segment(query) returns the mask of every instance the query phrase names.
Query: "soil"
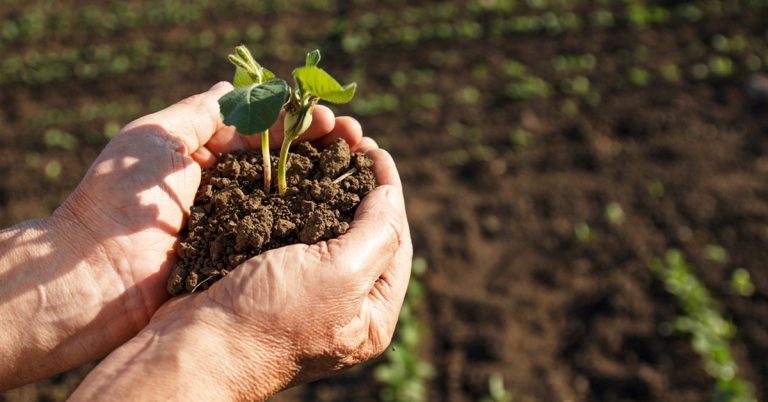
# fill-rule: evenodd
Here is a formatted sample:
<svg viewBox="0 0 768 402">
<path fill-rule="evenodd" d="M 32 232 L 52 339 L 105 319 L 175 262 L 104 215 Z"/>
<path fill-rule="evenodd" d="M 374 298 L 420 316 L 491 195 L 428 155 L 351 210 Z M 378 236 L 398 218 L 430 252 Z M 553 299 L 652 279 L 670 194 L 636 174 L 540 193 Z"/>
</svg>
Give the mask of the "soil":
<svg viewBox="0 0 768 402">
<path fill-rule="evenodd" d="M 167 286 L 168 292 L 173 295 L 204 290 L 248 259 L 271 249 L 298 243 L 312 244 L 339 236 L 346 232 L 360 202 L 376 185 L 370 158 L 360 153 L 351 154 L 347 143 L 340 139 L 323 150 L 318 150 L 307 142 L 296 144 L 289 155 L 286 178 L 288 188 L 285 197 L 264 193 L 262 156 L 260 151 L 246 150 L 220 156 L 216 165 L 204 170 L 201 182 L 177 251 L 178 259 L 170 275 Z M 273 157 L 273 166 L 277 167 L 277 158 Z"/>
<path fill-rule="evenodd" d="M 456 1 L 461 17 L 449 24 L 459 29 L 467 22 L 481 24 L 481 36 L 473 39 L 431 39 L 412 44 L 384 40 L 353 51 L 343 49 L 349 32 L 376 37 L 380 31 L 359 26 L 388 16 L 405 26 L 420 13 L 405 10 L 428 2 L 373 2 L 321 12 L 300 7 L 211 11 L 203 21 L 166 27 L 126 29 L 104 37 L 89 33 L 4 46 L 4 55 L 75 46 L 87 48 L 142 38 L 156 44 L 152 52 L 173 51 L 183 69 L 149 69 L 114 79 L 60 81 L 48 85 L 10 84 L 0 88 L 0 222 L 4 227 L 26 219 L 46 216 L 72 191 L 107 140 L 101 133 L 106 122 L 123 123 L 231 77 L 231 66 L 221 59 L 237 43 L 268 49 L 270 42 L 281 45 L 258 60 L 284 77 L 313 43 L 323 51 L 323 67 L 340 77 L 355 76 L 360 91 L 352 105 L 389 95 L 395 107 L 354 112 L 346 106 L 335 109 L 338 115 L 356 115 L 366 132 L 393 155 L 403 180 L 415 254 L 426 258 L 424 321 L 429 332 L 422 357 L 436 366 L 427 401 L 475 402 L 488 394 L 487 378 L 497 372 L 518 401 L 710 401 L 712 384 L 686 335 L 664 335 L 659 329 L 682 312 L 647 266 L 671 247 L 680 248 L 738 330 L 732 343 L 740 374 L 755 385 L 758 400 L 768 400 L 768 108 L 763 84 L 768 71 L 765 7 L 754 1 L 656 1 L 643 2 L 660 6 L 673 15 L 667 22 L 640 27 L 622 22 L 625 2 L 580 2 L 574 13 L 585 25 L 565 33 L 537 32 L 491 37 L 496 19 L 547 13 L 530 5 L 562 2 L 518 2 L 514 12 L 498 16 L 493 13 L 471 14 L 470 5 L 503 3 Z M 274 401 L 375 401 L 381 388 L 371 376 L 375 362 L 338 376 L 292 389 L 274 397 Z M 85 373 L 82 369 L 2 395 L 0 401 L 61 400 Z M 69 122 L 39 124 L 43 112 L 86 108 L 110 100 L 137 107 L 126 115 Z M 507 85 L 516 80 L 504 70 L 512 59 L 552 86 L 550 97 L 519 100 L 509 95 Z M 742 38 L 752 44 L 727 50 L 735 71 L 730 76 L 697 76 L 714 57 L 724 56 L 712 44 L 722 38 Z M 583 74 L 601 98 L 591 105 L 563 89 L 564 81 Z M 729 291 L 729 276 L 739 266 L 749 270 L 757 292 L 749 298 Z M 51 126 L 76 135 L 80 143 L 73 151 L 45 145 L 42 134 Z M 558 71 L 552 66 L 559 56 L 592 54 L 596 61 L 592 70 Z M 618 22 L 609 28 L 597 28 L 588 23 L 596 11 L 611 8 Z M 677 17 L 674 10 L 692 5 L 709 11 L 698 23 Z M 217 35 L 213 46 L 194 47 L 184 40 L 209 31 Z M 643 87 L 627 80 L 632 67 L 646 68 L 651 80 Z M 727 249 L 727 260 L 708 259 L 706 246 L 715 244 Z M 614 201 L 622 207 L 624 220 L 606 219 L 605 207 Z M 678 66 L 677 81 L 663 79 L 660 66 Z M 50 160 L 66 166 L 57 177 L 44 174 Z M 590 229 L 589 241 L 579 241 L 573 231 L 585 223 Z M 759 71 L 747 71 L 743 60 L 761 59 Z M 67 8 L 103 4 L 93 0 L 75 0 Z M 0 14 L 14 19 L 15 7 L 2 4 Z M 261 40 L 243 36 L 245 31 L 263 32 Z M 518 129 L 524 129 L 528 140 L 520 141 Z"/>
</svg>

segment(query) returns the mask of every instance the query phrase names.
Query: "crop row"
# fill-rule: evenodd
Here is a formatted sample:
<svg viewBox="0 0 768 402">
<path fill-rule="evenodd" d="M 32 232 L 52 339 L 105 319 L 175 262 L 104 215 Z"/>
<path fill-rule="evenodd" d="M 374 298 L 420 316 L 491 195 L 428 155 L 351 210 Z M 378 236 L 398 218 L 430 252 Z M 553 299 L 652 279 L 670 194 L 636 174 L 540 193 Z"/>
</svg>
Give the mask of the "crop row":
<svg viewBox="0 0 768 402">
<path fill-rule="evenodd" d="M 217 15 L 223 17 L 240 15 L 244 13 L 252 15 L 274 11 L 276 2 L 256 5 L 252 1 L 238 0 L 213 1 L 209 0 L 166 0 L 144 4 L 119 1 L 113 1 L 103 5 L 86 5 L 79 7 L 72 7 L 56 2 L 48 2 L 33 5 L 20 12 L 17 17 L 0 22 L 0 45 L 24 42 L 31 42 L 54 38 L 68 38 L 72 36 L 106 36 L 132 29 L 187 24 Z"/>
<path fill-rule="evenodd" d="M 38 2 L 23 9 L 10 18 L 0 19 L 0 48 L 17 43 L 30 43 L 57 38 L 86 37 L 104 37 L 122 33 L 131 29 L 186 25 L 214 18 L 224 19 L 246 15 L 256 16 L 305 10 L 311 12 L 335 10 L 338 5 L 336 0 L 313 0 L 302 2 L 277 1 L 229 0 L 216 1 L 210 0 L 164 0 L 156 2 L 137 2 L 111 1 L 104 4 L 92 4 L 74 7 L 55 1 Z M 7 6 L 21 5 L 26 2 L 19 2 Z"/>
<path fill-rule="evenodd" d="M 643 1 L 627 1 L 621 9 L 603 8 L 587 13 L 574 11 L 576 6 L 583 3 L 579 1 L 543 1 L 482 1 L 470 2 L 467 8 L 475 14 L 488 13 L 491 18 L 484 34 L 491 38 L 499 38 L 509 35 L 523 33 L 542 33 L 558 34 L 572 30 L 587 29 L 602 29 L 617 26 L 643 27 L 671 22 L 698 22 L 708 17 L 717 18 L 743 14 L 747 9 L 757 13 L 768 6 L 768 0 L 753 0 L 741 2 L 708 1 L 697 3 L 685 3 L 672 7 L 647 4 Z M 341 33 L 345 34 L 347 50 L 355 50 L 369 44 L 389 44 L 400 43 L 411 44 L 434 39 L 474 39 L 483 35 L 483 28 L 478 19 L 466 19 L 466 14 L 462 8 L 452 3 L 439 3 L 433 5 L 417 7 L 413 5 L 398 11 L 387 8 L 365 12 L 340 26 Z M 515 11 L 511 14 L 499 13 L 498 10 Z M 518 10 L 522 4 L 527 5 L 526 10 Z"/>
<path fill-rule="evenodd" d="M 41 52 L 34 49 L 20 55 L 9 54 L 0 63 L 0 85 L 19 83 L 38 85 L 68 79 L 72 77 L 86 80 L 109 76 L 114 76 L 134 71 L 140 71 L 150 68 L 162 68 L 170 66 L 174 61 L 174 54 L 155 49 L 153 43 L 147 40 L 140 40 L 121 48 L 115 48 L 109 45 L 95 46 L 84 49 L 71 48 L 58 51 Z"/>
<path fill-rule="evenodd" d="M 666 254 L 664 259 L 657 259 L 652 262 L 651 268 L 654 273 L 663 283 L 667 291 L 675 296 L 683 313 L 664 328 L 668 334 L 681 333 L 690 335 L 693 349 L 701 357 L 704 368 L 715 381 L 713 393 L 713 401 L 755 402 L 754 386 L 739 375 L 737 364 L 733 356 L 731 341 L 734 337 L 736 328 L 733 322 L 723 317 L 719 306 L 706 287 L 699 279 L 690 265 L 686 262 L 683 254 L 678 250 L 670 249 Z"/>
<path fill-rule="evenodd" d="M 480 16 L 487 14 L 494 18 L 488 29 L 489 36 L 497 37 L 515 33 L 545 32 L 558 33 L 573 29 L 610 27 L 616 25 L 642 26 L 665 23 L 674 18 L 684 21 L 699 21 L 709 16 L 714 17 L 741 15 L 747 10 L 758 12 L 768 6 L 768 0 L 719 1 L 684 2 L 673 7 L 665 7 L 638 0 L 629 0 L 618 6 L 616 2 L 600 1 L 605 7 L 587 14 L 574 11 L 581 5 L 590 3 L 582 0 L 471 0 L 462 6 L 452 2 L 442 2 L 423 6 L 389 7 L 388 3 L 376 10 L 365 12 L 344 22 L 342 29 L 354 31 L 356 36 L 373 36 L 374 42 L 391 43 L 409 43 L 432 39 L 457 39 L 477 37 L 477 21 L 462 19 L 469 15 Z M 316 0 L 308 2 L 256 2 L 248 0 L 226 0 L 218 2 L 207 0 L 167 0 L 148 4 L 114 1 L 104 5 L 87 5 L 75 8 L 54 2 L 47 2 L 30 6 L 15 17 L 0 22 L 0 48 L 14 43 L 39 41 L 50 38 L 66 38 L 85 35 L 106 36 L 132 29 L 187 24 L 216 16 L 222 18 L 245 15 L 261 15 L 277 12 L 294 12 L 303 10 L 332 11 L 339 7 L 335 0 Z"/>
</svg>

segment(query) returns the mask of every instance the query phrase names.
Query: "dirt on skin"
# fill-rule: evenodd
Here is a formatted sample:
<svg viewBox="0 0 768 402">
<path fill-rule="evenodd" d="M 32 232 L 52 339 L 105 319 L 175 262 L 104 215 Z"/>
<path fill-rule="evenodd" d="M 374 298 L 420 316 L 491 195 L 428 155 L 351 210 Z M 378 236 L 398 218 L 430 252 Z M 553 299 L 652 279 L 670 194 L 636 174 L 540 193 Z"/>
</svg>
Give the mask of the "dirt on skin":
<svg viewBox="0 0 768 402">
<path fill-rule="evenodd" d="M 321 152 L 308 143 L 299 143 L 289 155 L 287 174 L 288 189 L 285 197 L 263 192 L 263 165 L 260 151 L 243 151 L 222 155 L 215 166 L 204 171 L 201 184 L 190 212 L 183 238 L 177 250 L 178 260 L 169 278 L 167 289 L 173 295 L 204 290 L 249 258 L 275 248 L 297 243 L 312 244 L 339 236 L 346 232 L 360 202 L 376 185 L 371 167 L 373 163 L 371 159 L 360 153 L 351 154 L 347 142 L 338 140 Z M 273 166 L 277 167 L 277 159 L 273 157 Z"/>
</svg>

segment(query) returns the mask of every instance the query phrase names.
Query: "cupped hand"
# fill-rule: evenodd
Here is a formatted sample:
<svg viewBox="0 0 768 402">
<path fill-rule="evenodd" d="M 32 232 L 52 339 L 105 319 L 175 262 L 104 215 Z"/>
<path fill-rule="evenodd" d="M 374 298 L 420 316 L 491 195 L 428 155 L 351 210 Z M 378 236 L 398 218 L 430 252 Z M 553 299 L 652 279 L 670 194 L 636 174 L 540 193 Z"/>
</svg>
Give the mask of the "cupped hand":
<svg viewBox="0 0 768 402">
<path fill-rule="evenodd" d="M 174 249 L 180 231 L 201 179 L 201 168 L 213 164 L 218 153 L 246 147 L 257 148 L 260 143 L 258 139 L 241 137 L 230 127 L 223 125 L 219 112 L 218 98 L 233 88 L 227 83 L 219 83 L 206 92 L 186 99 L 159 112 L 139 118 L 129 124 L 109 143 L 90 168 L 76 190 L 51 217 L 52 226 L 65 236 L 73 251 L 89 262 L 90 272 L 82 273 L 85 278 L 72 286 L 85 286 L 96 301 L 90 300 L 82 304 L 81 317 L 70 317 L 70 321 L 107 327 L 102 337 L 89 344 L 90 356 L 80 356 L 79 360 L 96 358 L 120 345 L 143 328 L 160 305 L 168 299 L 165 283 L 175 258 Z M 328 108 L 318 107 L 314 113 L 314 124 L 302 138 L 323 141 L 341 137 L 353 144 L 364 143 L 359 125 L 353 119 L 335 116 Z M 276 137 L 282 134 L 281 122 L 272 129 Z"/>
<path fill-rule="evenodd" d="M 326 376 L 344 368 L 375 357 L 384 351 L 392 337 L 409 279 L 412 247 L 400 180 L 392 158 L 371 140 L 363 137 L 359 124 L 351 118 L 331 118 L 327 109 L 317 109 L 309 139 L 322 146 L 342 137 L 349 142 L 352 151 L 364 152 L 374 160 L 373 170 L 379 186 L 363 199 L 347 232 L 339 237 L 312 245 L 298 244 L 268 251 L 245 262 L 205 291 L 176 298 L 163 305 L 139 334 L 104 360 L 80 386 L 73 400 L 113 394 L 140 400 L 148 388 L 153 398 L 239 400 L 262 400 L 284 388 Z M 219 127 L 216 135 L 208 141 L 208 150 L 192 152 L 193 158 L 203 165 L 210 163 L 210 153 L 248 147 L 251 141 Z M 179 178 L 197 184 L 199 173 L 197 169 Z M 169 209 L 179 221 L 183 215 L 169 205 Z M 280 139 L 280 129 L 276 126 L 274 142 Z M 191 201 L 194 192 L 190 190 L 183 200 Z M 154 227 L 152 233 L 164 232 L 164 228 Z M 198 382 L 200 373 L 205 373 L 205 382 Z M 190 140 L 185 149 L 196 149 Z"/>
<path fill-rule="evenodd" d="M 329 375 L 339 370 L 370 359 L 382 353 L 390 342 L 409 280 L 412 248 L 400 181 L 393 161 L 386 151 L 372 147 L 364 150 L 374 161 L 373 169 L 379 186 L 363 199 L 348 232 L 338 238 L 311 245 L 298 244 L 269 251 L 246 262 L 205 293 L 173 304 L 170 309 L 196 309 L 206 305 L 213 314 L 200 316 L 218 329 L 226 331 L 228 339 L 244 348 L 251 347 L 254 351 L 272 350 L 282 356 L 281 367 L 292 367 L 273 386 L 273 391 Z M 255 375 L 246 368 L 253 365 L 247 355 L 231 363 L 244 367 L 236 383 L 248 383 Z M 157 315 L 157 320 L 172 319 L 178 312 Z"/>
</svg>

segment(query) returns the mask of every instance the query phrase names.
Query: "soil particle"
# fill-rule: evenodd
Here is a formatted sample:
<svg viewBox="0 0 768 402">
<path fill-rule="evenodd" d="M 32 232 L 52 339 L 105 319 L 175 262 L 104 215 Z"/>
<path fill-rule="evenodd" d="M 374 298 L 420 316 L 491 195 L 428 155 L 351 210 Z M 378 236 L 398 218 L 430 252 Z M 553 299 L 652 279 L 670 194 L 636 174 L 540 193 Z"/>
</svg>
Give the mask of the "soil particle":
<svg viewBox="0 0 768 402">
<path fill-rule="evenodd" d="M 256 249 L 260 248 L 270 240 L 270 235 L 272 231 L 272 213 L 265 207 L 261 207 L 251 214 L 246 216 L 237 224 L 236 231 L 235 250 L 239 252 L 245 251 L 249 246 Z"/>
<path fill-rule="evenodd" d="M 336 141 L 330 146 L 322 151 L 319 158 L 320 164 L 320 169 L 323 174 L 330 178 L 335 178 L 344 172 L 348 168 L 350 161 L 350 156 L 349 145 L 343 141 Z"/>
<path fill-rule="evenodd" d="M 300 242 L 311 244 L 344 234 L 348 230 L 358 204 L 376 185 L 371 167 L 373 162 L 363 154 L 350 155 L 349 146 L 341 139 L 320 152 L 309 143 L 301 143 L 294 147 L 295 153 L 290 153 L 287 174 L 288 190 L 285 197 L 265 193 L 262 188 L 263 174 L 260 151 L 242 151 L 221 155 L 216 166 L 205 170 L 180 243 L 177 249 L 178 260 L 167 283 L 167 289 L 172 295 L 205 289 L 249 258 L 271 249 Z M 333 182 L 340 175 L 349 171 L 351 167 L 356 170 L 338 183 Z"/>
<path fill-rule="evenodd" d="M 275 224 L 273 230 L 272 235 L 276 237 L 284 237 L 290 234 L 296 227 L 294 223 L 288 220 L 284 219 L 279 219 Z"/>
<path fill-rule="evenodd" d="M 312 244 L 332 237 L 333 233 L 332 228 L 338 224 L 338 220 L 330 210 L 323 208 L 317 209 L 310 213 L 309 217 L 305 225 L 299 234 L 300 241 L 307 244 Z"/>
<path fill-rule="evenodd" d="M 315 200 L 319 202 L 327 202 L 334 198 L 339 192 L 339 188 L 337 184 L 332 182 L 328 177 L 325 177 L 310 188 L 310 193 Z"/>
</svg>

